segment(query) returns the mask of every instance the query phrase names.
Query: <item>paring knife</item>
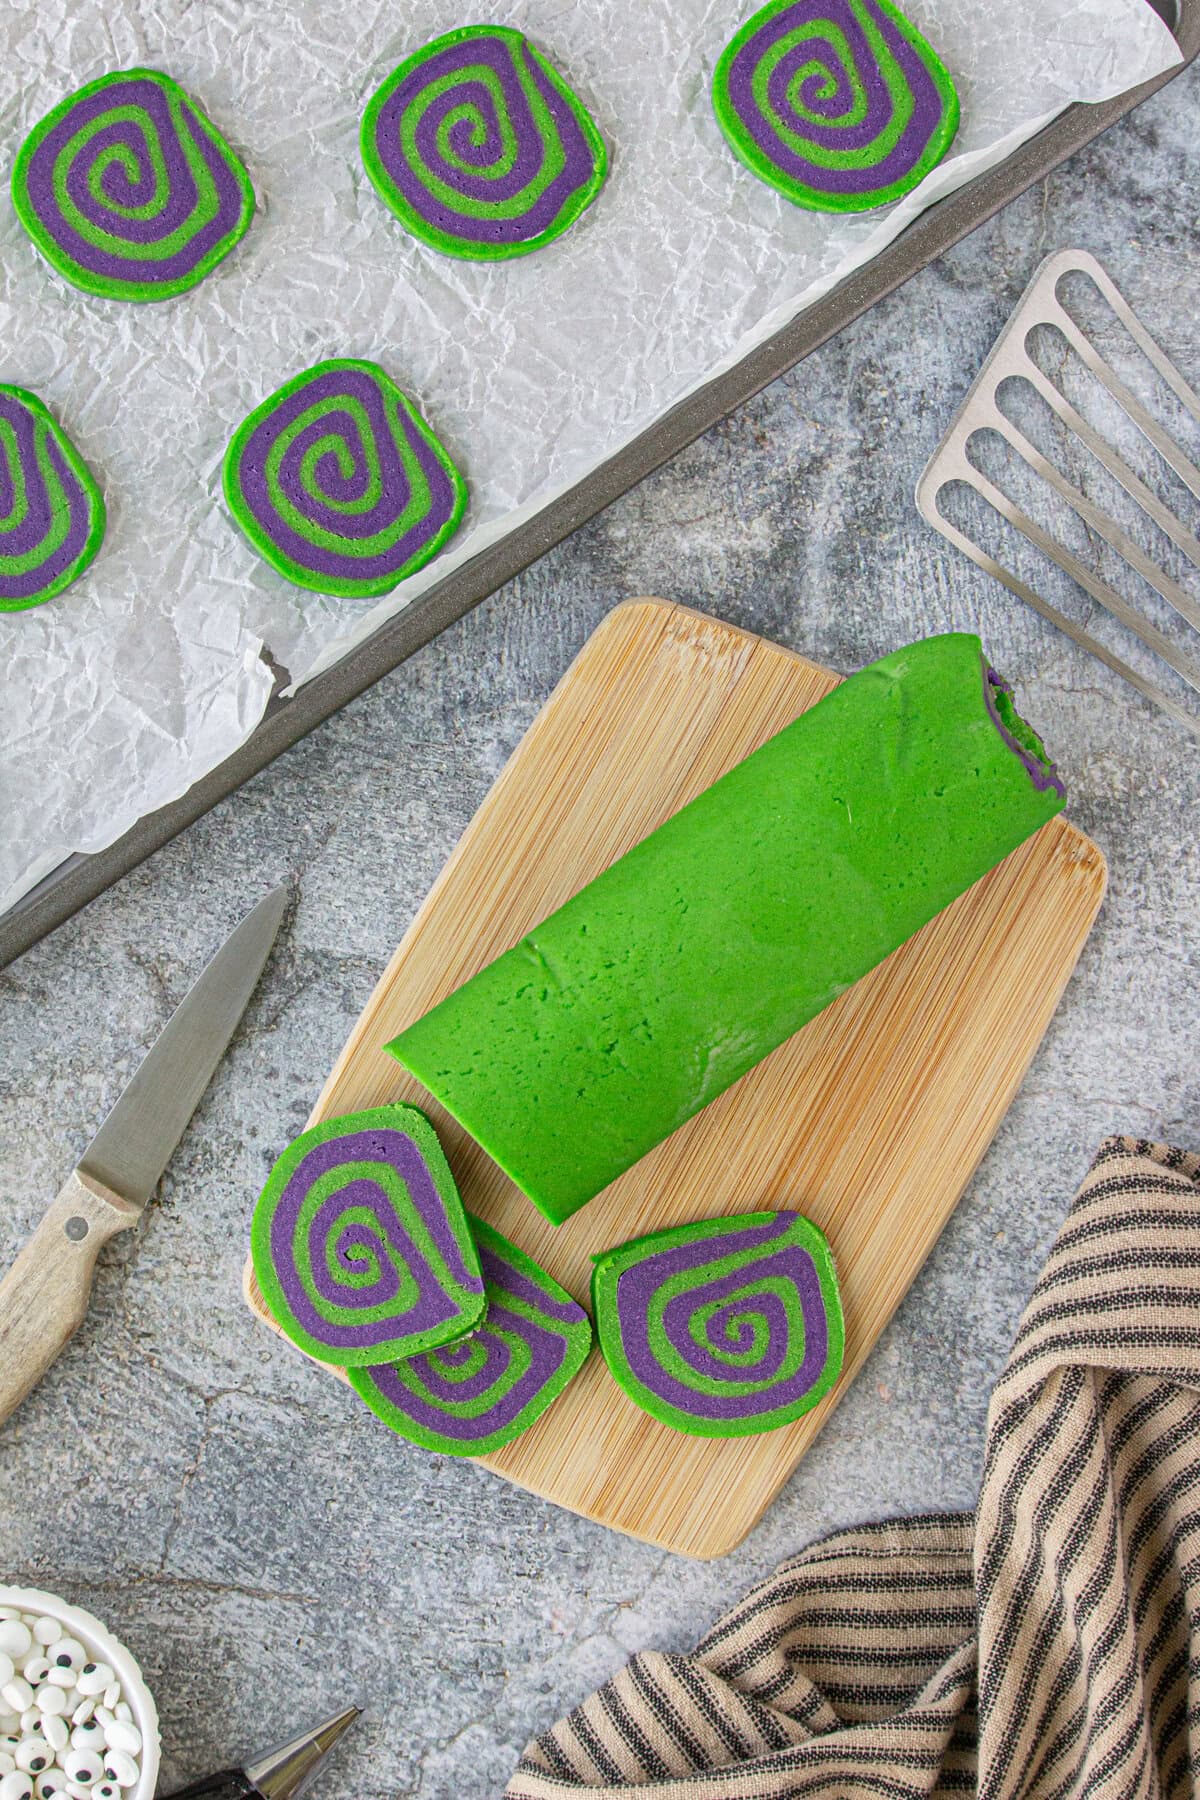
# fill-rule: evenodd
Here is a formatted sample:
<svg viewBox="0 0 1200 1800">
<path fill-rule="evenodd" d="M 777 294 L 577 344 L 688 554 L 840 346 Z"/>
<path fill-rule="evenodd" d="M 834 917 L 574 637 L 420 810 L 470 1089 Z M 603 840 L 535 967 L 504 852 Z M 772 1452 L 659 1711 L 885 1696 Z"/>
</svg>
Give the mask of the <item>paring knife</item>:
<svg viewBox="0 0 1200 1800">
<path fill-rule="evenodd" d="M 111 1237 L 137 1223 L 215 1070 L 255 988 L 287 906 L 287 889 L 280 887 L 265 897 L 232 933 L 195 982 L 128 1083 L 72 1173 L 0 1285 L 0 1425 L 11 1415 L 69 1342 L 86 1313 L 99 1251 Z"/>
</svg>

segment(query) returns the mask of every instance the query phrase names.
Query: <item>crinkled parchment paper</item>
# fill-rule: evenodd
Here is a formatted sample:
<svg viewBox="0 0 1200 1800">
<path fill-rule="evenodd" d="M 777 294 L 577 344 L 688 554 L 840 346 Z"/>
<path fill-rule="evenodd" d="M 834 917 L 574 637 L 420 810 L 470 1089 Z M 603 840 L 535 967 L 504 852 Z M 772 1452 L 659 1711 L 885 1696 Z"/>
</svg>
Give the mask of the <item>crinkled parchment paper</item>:
<svg viewBox="0 0 1200 1800">
<path fill-rule="evenodd" d="M 494 266 L 446 259 L 408 239 L 366 181 L 357 150 L 358 119 L 373 88 L 411 47 L 475 14 L 458 0 L 253 3 L 243 0 L 51 0 L 36 9 L 0 0 L 0 142 L 6 172 L 26 130 L 68 90 L 109 70 L 141 64 L 166 70 L 191 90 L 247 162 L 261 209 L 241 247 L 191 295 L 145 307 L 80 295 L 46 267 L 0 198 L 0 378 L 36 389 L 62 420 L 104 487 L 111 523 L 98 559 L 73 589 L 39 609 L 0 616 L 0 910 L 74 850 L 95 851 L 213 767 L 253 730 L 272 687 L 262 645 L 300 682 L 334 660 L 422 590 L 604 460 L 663 411 L 883 247 L 921 207 L 1003 157 L 1069 101 L 1106 99 L 1179 61 L 1175 44 L 1144 0 L 907 0 L 907 9 L 954 73 L 964 107 L 955 153 L 899 208 L 849 222 L 796 210 L 742 168 L 717 132 L 708 95 L 713 62 L 749 5 L 723 0 L 503 0 L 486 14 L 526 29 L 588 102 L 611 147 L 611 177 L 597 204 L 561 241 L 534 256 Z M 258 560 L 226 516 L 220 490 L 221 453 L 238 422 L 268 391 L 310 363 L 333 354 L 375 358 L 418 400 L 471 483 L 471 509 L 453 549 L 382 602 L 355 603 L 295 590 Z"/>
</svg>

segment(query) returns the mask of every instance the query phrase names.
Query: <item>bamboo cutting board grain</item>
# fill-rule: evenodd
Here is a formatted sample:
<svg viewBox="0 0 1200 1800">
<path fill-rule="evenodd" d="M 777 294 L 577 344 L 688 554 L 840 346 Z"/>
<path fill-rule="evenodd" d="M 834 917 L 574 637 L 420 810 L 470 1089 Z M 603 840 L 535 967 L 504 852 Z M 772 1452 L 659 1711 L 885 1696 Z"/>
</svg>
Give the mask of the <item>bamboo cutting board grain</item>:
<svg viewBox="0 0 1200 1800">
<path fill-rule="evenodd" d="M 608 1376 L 599 1352 L 532 1430 L 484 1462 L 507 1479 L 609 1526 L 690 1556 L 716 1557 L 733 1548 L 757 1521 L 830 1414 L 921 1266 L 999 1124 L 1052 1015 L 1100 905 L 1107 875 L 1099 848 L 1058 817 L 879 967 L 561 1227 L 552 1227 L 382 1046 L 775 731 L 828 692 L 836 677 L 789 651 L 682 607 L 642 600 L 616 609 L 599 627 L 526 735 L 459 843 L 380 981 L 318 1100 L 312 1120 L 402 1099 L 430 1111 L 467 1206 L 515 1240 L 579 1298 L 587 1301 L 592 1253 L 649 1230 L 712 1214 L 790 1206 L 808 1214 L 828 1233 L 839 1268 L 848 1327 L 845 1374 L 827 1399 L 795 1424 L 762 1436 L 713 1441 L 677 1433 L 639 1411 Z M 249 1272 L 249 1304 L 271 1322 Z"/>
</svg>

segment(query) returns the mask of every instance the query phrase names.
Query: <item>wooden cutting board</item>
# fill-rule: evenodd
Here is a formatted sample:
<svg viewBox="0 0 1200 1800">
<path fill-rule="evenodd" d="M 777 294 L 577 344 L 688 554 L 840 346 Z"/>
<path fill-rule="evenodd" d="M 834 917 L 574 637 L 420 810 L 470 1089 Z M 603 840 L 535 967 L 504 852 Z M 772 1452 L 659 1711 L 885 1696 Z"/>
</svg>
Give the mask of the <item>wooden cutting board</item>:
<svg viewBox="0 0 1200 1800">
<path fill-rule="evenodd" d="M 608 1376 L 599 1352 L 535 1426 L 485 1464 L 516 1484 L 621 1531 L 697 1558 L 726 1554 L 757 1521 L 821 1428 L 913 1280 L 989 1143 L 1048 1024 L 1102 900 L 1107 871 L 1098 847 L 1061 818 L 1055 819 L 894 955 L 565 1224 L 555 1229 L 382 1048 L 391 1037 L 523 934 L 642 837 L 836 684 L 831 673 L 778 646 L 685 608 L 648 599 L 619 607 L 598 628 L 529 730 L 457 846 L 380 981 L 317 1102 L 312 1121 L 396 1100 L 415 1101 L 433 1116 L 467 1207 L 501 1228 L 582 1301 L 588 1298 L 591 1253 L 652 1229 L 716 1213 L 788 1207 L 806 1212 L 828 1233 L 840 1271 L 847 1326 L 846 1370 L 829 1398 L 795 1424 L 762 1436 L 713 1441 L 677 1433 L 639 1411 Z M 246 1294 L 256 1313 L 272 1322 L 250 1273 Z"/>
</svg>

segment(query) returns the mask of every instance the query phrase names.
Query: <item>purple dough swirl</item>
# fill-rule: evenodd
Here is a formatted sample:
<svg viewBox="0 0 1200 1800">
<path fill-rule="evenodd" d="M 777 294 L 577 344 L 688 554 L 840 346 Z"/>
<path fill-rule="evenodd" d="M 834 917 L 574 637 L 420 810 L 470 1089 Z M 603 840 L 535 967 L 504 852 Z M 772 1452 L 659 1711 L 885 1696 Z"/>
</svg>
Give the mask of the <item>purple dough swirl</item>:
<svg viewBox="0 0 1200 1800">
<path fill-rule="evenodd" d="M 587 112 L 545 60 L 517 31 L 503 27 L 471 27 L 448 33 L 401 63 L 373 98 L 363 122 L 362 147 L 367 170 L 383 197 L 414 234 L 455 255 L 491 257 L 521 253 L 559 234 L 592 199 L 602 183 L 607 163 L 603 143 Z"/>
<path fill-rule="evenodd" d="M 445 1278 L 457 1289 L 478 1294 L 482 1285 L 467 1265 L 425 1158 L 412 1138 L 399 1130 L 371 1130 L 331 1139 L 310 1149 L 291 1174 L 277 1200 L 270 1221 L 270 1259 L 292 1318 L 311 1338 L 331 1351 L 385 1351 L 398 1338 L 433 1332 L 453 1324 L 462 1307 Z M 305 1228 L 300 1217 L 315 1183 L 351 1163 L 375 1164 L 394 1173 L 405 1184 L 415 1218 L 426 1230 L 441 1265 L 440 1271 L 418 1239 L 413 1219 L 395 1203 L 382 1184 L 366 1175 L 350 1179 L 320 1202 Z M 403 1267 L 417 1291 L 408 1305 L 396 1306 Z M 378 1265 L 374 1281 L 360 1281 L 368 1252 Z M 370 1210 L 370 1223 L 345 1217 L 351 1208 Z"/>
<path fill-rule="evenodd" d="M 13 180 L 14 201 L 21 218 L 48 260 L 79 288 L 108 297 L 139 300 L 170 297 L 195 285 L 233 246 L 248 228 L 255 201 L 244 169 L 215 128 L 175 82 L 152 70 L 135 70 L 108 75 L 72 94 L 35 127 L 19 153 Z"/>
<path fill-rule="evenodd" d="M 227 450 L 223 481 L 230 506 L 251 541 L 281 572 L 300 585 L 337 594 L 367 596 L 386 592 L 436 553 L 456 527 L 466 501 L 466 487 L 450 459 L 413 406 L 377 364 L 337 358 L 306 371 L 269 397 L 241 426 Z"/>
<path fill-rule="evenodd" d="M 38 397 L 20 388 L 0 386 L 0 610 L 21 610 L 59 594 L 92 559 L 103 536 L 106 514 L 99 489 L 74 447 Z"/>
<path fill-rule="evenodd" d="M 719 123 L 737 154 L 755 171 L 801 205 L 827 210 L 861 210 L 887 203 L 917 184 L 944 153 L 957 129 L 958 101 L 948 74 L 928 44 L 888 0 L 771 0 L 739 30 L 721 57 L 714 78 L 714 102 Z"/>
<path fill-rule="evenodd" d="M 794 1244 L 756 1256 L 750 1268 L 741 1264 L 723 1274 L 716 1273 L 729 1258 L 745 1250 L 762 1252 L 788 1233 L 792 1215 L 780 1213 L 769 1225 L 686 1244 L 660 1253 L 623 1272 L 617 1288 L 617 1310 L 625 1353 L 636 1377 L 664 1401 L 683 1410 L 717 1418 L 771 1411 L 808 1392 L 826 1361 L 828 1330 L 820 1281 L 811 1254 Z M 747 1283 L 759 1287 L 774 1276 L 794 1287 L 803 1321 L 804 1351 L 798 1366 L 783 1384 L 776 1378 L 794 1343 L 795 1315 L 771 1290 L 746 1298 Z M 687 1290 L 667 1302 L 661 1313 L 666 1344 L 689 1372 L 690 1381 L 670 1373 L 663 1363 L 661 1344 L 652 1343 L 650 1323 L 656 1293 L 678 1276 L 687 1277 Z M 754 1313 L 766 1328 L 766 1348 L 753 1364 L 739 1360 L 753 1336 L 747 1313 Z M 699 1307 L 724 1302 L 708 1319 L 703 1342 L 697 1342 L 690 1329 Z M 758 1393 L 730 1392 L 730 1388 L 745 1382 L 766 1383 Z M 741 1340 L 728 1335 L 733 1321 L 742 1321 Z"/>
<path fill-rule="evenodd" d="M 615 1379 L 643 1409 L 676 1428 L 711 1437 L 741 1435 L 786 1424 L 814 1405 L 836 1380 L 843 1354 L 844 1330 L 837 1280 L 829 1247 L 819 1229 L 801 1214 L 787 1211 L 702 1221 L 658 1232 L 597 1256 L 592 1284 L 601 1346 Z"/>
</svg>

